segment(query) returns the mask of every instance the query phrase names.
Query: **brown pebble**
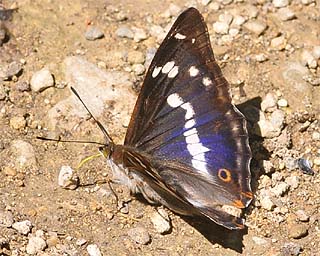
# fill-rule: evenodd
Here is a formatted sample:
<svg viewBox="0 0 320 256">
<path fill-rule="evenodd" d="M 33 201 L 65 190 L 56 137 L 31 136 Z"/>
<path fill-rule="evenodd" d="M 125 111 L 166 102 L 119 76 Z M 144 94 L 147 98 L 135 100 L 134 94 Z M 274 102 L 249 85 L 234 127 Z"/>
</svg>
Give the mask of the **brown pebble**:
<svg viewBox="0 0 320 256">
<path fill-rule="evenodd" d="M 7 176 L 15 176 L 17 175 L 17 171 L 13 168 L 8 166 L 5 166 L 3 169 L 3 173 Z"/>
<path fill-rule="evenodd" d="M 291 238 L 298 239 L 306 236 L 307 234 L 308 236 L 308 226 L 304 224 L 297 223 L 293 223 L 288 226 L 288 234 L 289 238 Z"/>
</svg>

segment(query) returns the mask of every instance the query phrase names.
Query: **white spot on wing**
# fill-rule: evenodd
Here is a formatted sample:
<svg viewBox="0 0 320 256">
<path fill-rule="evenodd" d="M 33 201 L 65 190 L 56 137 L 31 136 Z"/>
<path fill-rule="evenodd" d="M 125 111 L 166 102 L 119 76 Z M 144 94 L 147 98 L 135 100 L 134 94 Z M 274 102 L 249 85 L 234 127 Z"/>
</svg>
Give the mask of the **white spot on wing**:
<svg viewBox="0 0 320 256">
<path fill-rule="evenodd" d="M 209 77 L 205 77 L 202 79 L 202 83 L 206 86 L 208 86 L 212 85 L 212 81 Z"/>
<path fill-rule="evenodd" d="M 157 75 L 158 77 L 158 75 L 160 72 L 162 68 L 160 67 L 155 67 L 152 73 L 152 77 L 155 78 Z"/>
<path fill-rule="evenodd" d="M 178 94 L 174 93 L 170 95 L 169 95 L 167 99 L 167 104 L 168 102 L 169 106 L 174 108 L 179 106 L 183 104 L 183 100 L 182 99 Z"/>
<path fill-rule="evenodd" d="M 192 164 L 194 168 L 203 172 L 208 173 L 207 166 L 206 168 L 206 163 L 202 161 L 197 161 L 199 160 L 192 159 Z"/>
<path fill-rule="evenodd" d="M 196 43 L 195 42 L 195 38 L 192 38 L 192 44 Z"/>
<path fill-rule="evenodd" d="M 182 105 L 181 106 L 182 108 L 186 110 L 185 119 L 186 120 L 187 120 L 193 117 L 195 113 L 192 105 L 190 104 L 192 103 L 187 102 Z"/>
<path fill-rule="evenodd" d="M 191 66 L 189 69 L 189 73 L 191 77 L 194 77 L 198 75 L 199 74 L 199 70 L 194 66 Z"/>
<path fill-rule="evenodd" d="M 162 73 L 169 73 L 173 67 L 174 67 L 175 63 L 174 61 L 169 61 L 171 62 L 168 62 L 164 65 L 162 69 Z"/>
<path fill-rule="evenodd" d="M 198 143 L 200 142 L 200 140 L 197 134 L 192 134 L 192 135 L 185 137 L 185 139 L 187 143 L 187 144 Z"/>
<path fill-rule="evenodd" d="M 171 70 L 168 75 L 169 78 L 173 78 L 178 74 L 179 70 L 178 66 L 174 66 Z"/>
<path fill-rule="evenodd" d="M 197 134 L 197 132 L 196 128 L 193 128 L 189 130 L 184 132 L 183 134 L 185 137 L 189 136 L 193 134 Z"/>
<path fill-rule="evenodd" d="M 186 36 L 182 34 L 179 33 L 175 34 L 174 38 L 175 37 L 177 39 L 182 40 L 186 38 Z"/>
<path fill-rule="evenodd" d="M 187 147 L 188 150 L 191 155 L 193 156 L 203 153 L 210 151 L 210 149 L 202 145 L 204 144 L 201 143 L 198 143 L 194 144 L 188 144 Z"/>
<path fill-rule="evenodd" d="M 190 119 L 192 120 L 189 120 L 186 122 L 184 127 L 187 129 L 188 129 L 194 126 L 196 123 L 194 119 Z"/>
</svg>

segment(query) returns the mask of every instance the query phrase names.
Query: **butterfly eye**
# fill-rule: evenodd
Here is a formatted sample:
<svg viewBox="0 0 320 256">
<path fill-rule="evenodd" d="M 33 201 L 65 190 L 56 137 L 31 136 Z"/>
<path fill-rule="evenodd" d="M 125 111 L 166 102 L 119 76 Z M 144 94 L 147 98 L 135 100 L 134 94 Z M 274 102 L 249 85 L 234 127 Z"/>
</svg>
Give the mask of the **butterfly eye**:
<svg viewBox="0 0 320 256">
<path fill-rule="evenodd" d="M 226 182 L 230 182 L 232 180 L 231 173 L 229 170 L 225 169 L 219 169 L 218 173 L 218 177 L 223 181 Z"/>
</svg>

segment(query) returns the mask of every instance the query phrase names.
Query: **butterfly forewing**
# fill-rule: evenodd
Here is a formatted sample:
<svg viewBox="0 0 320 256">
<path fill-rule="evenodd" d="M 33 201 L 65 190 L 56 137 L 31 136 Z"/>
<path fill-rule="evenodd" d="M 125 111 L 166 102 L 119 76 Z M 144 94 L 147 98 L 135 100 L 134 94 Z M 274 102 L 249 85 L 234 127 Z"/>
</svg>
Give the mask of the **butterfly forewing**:
<svg viewBox="0 0 320 256">
<path fill-rule="evenodd" d="M 253 199 L 250 187 L 250 179 L 249 164 L 251 157 L 245 121 L 243 116 L 231 103 L 229 92 L 229 86 L 214 58 L 206 26 L 202 17 L 196 9 L 190 8 L 179 16 L 152 61 L 133 112 L 125 140 L 125 146 L 132 148 L 146 157 L 155 169 L 163 184 L 168 190 L 173 191 L 182 199 L 216 222 L 230 228 L 234 228 L 231 224 L 236 222 L 227 214 L 219 209 L 224 205 L 232 205 L 242 209 Z"/>
</svg>

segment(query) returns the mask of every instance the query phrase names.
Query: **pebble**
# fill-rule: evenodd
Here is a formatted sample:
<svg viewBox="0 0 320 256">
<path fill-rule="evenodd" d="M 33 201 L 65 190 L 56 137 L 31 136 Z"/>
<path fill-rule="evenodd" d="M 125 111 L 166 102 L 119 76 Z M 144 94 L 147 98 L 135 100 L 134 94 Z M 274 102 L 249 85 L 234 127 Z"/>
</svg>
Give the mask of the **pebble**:
<svg viewBox="0 0 320 256">
<path fill-rule="evenodd" d="M 264 245 L 268 244 L 268 241 L 265 239 L 261 237 L 253 236 L 252 239 L 255 244 L 260 245 Z"/>
<path fill-rule="evenodd" d="M 134 64 L 132 67 L 133 70 L 135 74 L 139 76 L 139 75 L 143 75 L 145 71 L 145 66 L 141 64 Z"/>
<path fill-rule="evenodd" d="M 271 193 L 273 193 L 276 197 L 283 196 L 288 190 L 289 189 L 289 185 L 285 182 L 281 182 L 274 187 L 270 189 Z"/>
<path fill-rule="evenodd" d="M 100 256 L 102 255 L 99 248 L 96 244 L 89 244 L 86 249 L 87 249 L 88 254 L 91 256 Z"/>
<path fill-rule="evenodd" d="M 45 240 L 40 237 L 36 237 L 31 237 L 30 238 L 26 247 L 26 252 L 29 254 L 34 255 L 42 251 L 46 248 L 47 244 L 46 244 Z"/>
<path fill-rule="evenodd" d="M 156 212 L 151 216 L 151 222 L 153 223 L 154 227 L 158 233 L 163 234 L 164 234 L 168 233 L 171 229 L 171 225 L 169 217 L 165 211 L 164 210 L 160 213 Z M 159 211 L 161 210 L 160 208 Z"/>
<path fill-rule="evenodd" d="M 137 228 L 133 228 L 128 231 L 128 234 L 132 241 L 136 242 L 136 243 L 144 245 L 148 244 L 151 240 L 150 234 L 148 232 L 145 228 L 141 227 L 135 227 Z"/>
<path fill-rule="evenodd" d="M 320 45 L 316 45 L 318 46 L 314 46 L 312 53 L 313 55 L 316 59 L 320 59 Z"/>
<path fill-rule="evenodd" d="M 273 5 L 277 8 L 280 8 L 285 7 L 289 5 L 289 0 L 274 0 L 272 1 Z"/>
<path fill-rule="evenodd" d="M 250 4 L 251 5 L 247 5 L 245 11 L 249 17 L 249 18 L 253 19 L 251 18 L 255 18 L 257 17 L 259 13 L 259 9 L 255 6 Z"/>
<path fill-rule="evenodd" d="M 300 255 L 300 253 L 302 250 L 302 249 L 301 245 L 291 242 L 287 243 L 285 243 L 281 248 L 280 250 L 283 256 L 285 255 L 296 256 Z"/>
<path fill-rule="evenodd" d="M 163 17 L 167 18 L 176 17 L 180 14 L 182 10 L 178 5 L 171 3 L 168 8 L 163 14 Z"/>
<path fill-rule="evenodd" d="M 22 116 L 15 116 L 10 119 L 10 125 L 13 129 L 17 130 L 21 130 L 21 129 L 25 128 L 25 127 L 27 123 L 24 117 Z"/>
<path fill-rule="evenodd" d="M 87 243 L 87 240 L 83 238 L 80 238 L 76 240 L 76 244 L 80 246 L 81 246 Z"/>
<path fill-rule="evenodd" d="M 97 27 L 93 26 L 89 26 L 86 31 L 85 34 L 85 38 L 90 41 L 92 41 L 103 38 L 104 37 L 104 33 Z"/>
<path fill-rule="evenodd" d="M 252 32 L 258 36 L 262 34 L 267 28 L 267 24 L 262 21 L 256 20 L 250 20 L 243 25 L 245 29 L 250 30 L 248 31 Z"/>
<path fill-rule="evenodd" d="M 255 125 L 254 123 L 253 131 L 255 134 L 261 137 L 266 138 L 271 138 L 278 137 L 281 133 L 281 129 L 278 128 L 280 127 L 274 127 L 273 123 L 271 121 L 267 120 L 259 120 Z"/>
<path fill-rule="evenodd" d="M 222 13 L 224 14 L 220 14 L 218 18 L 220 22 L 224 23 L 228 25 L 230 25 L 233 19 L 233 16 L 231 14 L 227 13 Z"/>
<path fill-rule="evenodd" d="M 280 20 L 284 21 L 288 21 L 293 19 L 296 18 L 295 14 L 290 8 L 284 7 L 286 8 L 280 8 L 277 13 L 278 16 Z"/>
<path fill-rule="evenodd" d="M 234 37 L 239 34 L 240 30 L 237 28 L 230 28 L 229 31 L 229 35 L 232 37 Z"/>
<path fill-rule="evenodd" d="M 265 112 L 272 112 L 277 109 L 277 102 L 276 95 L 273 93 L 268 93 L 264 98 L 261 103 L 261 110 Z"/>
<path fill-rule="evenodd" d="M 5 88 L 1 83 L 0 86 L 0 101 L 5 100 L 7 96 L 7 92 Z"/>
<path fill-rule="evenodd" d="M 13 177 L 17 175 L 17 170 L 16 170 L 13 168 L 9 166 L 4 166 L 2 172 L 3 170 L 3 172 L 6 176 L 10 176 Z"/>
<path fill-rule="evenodd" d="M 31 221 L 27 220 L 22 221 L 13 223 L 12 227 L 16 230 L 21 234 L 26 235 L 30 233 L 31 231 L 32 225 Z"/>
<path fill-rule="evenodd" d="M 301 3 L 305 5 L 308 5 L 315 2 L 315 0 L 301 0 Z"/>
<path fill-rule="evenodd" d="M 151 36 L 155 37 L 157 42 L 161 42 L 165 37 L 166 36 L 166 32 L 161 26 L 157 25 L 151 25 L 149 29 L 149 34 L 150 32 Z"/>
<path fill-rule="evenodd" d="M 279 99 L 277 103 L 277 105 L 280 107 L 284 107 L 282 108 L 287 107 L 288 107 L 288 103 L 287 100 L 282 98 L 283 99 Z"/>
<path fill-rule="evenodd" d="M 316 59 L 310 51 L 304 49 L 301 54 L 301 62 L 304 66 L 308 66 L 310 68 L 316 68 L 317 66 L 317 61 Z"/>
<path fill-rule="evenodd" d="M 3 227 L 8 228 L 12 226 L 14 222 L 13 216 L 11 212 L 10 211 L 6 211 L 0 210 L 0 227 Z"/>
<path fill-rule="evenodd" d="M 223 22 L 218 21 L 214 23 L 213 24 L 213 30 L 216 32 L 214 33 L 223 34 L 228 34 L 229 26 L 228 24 Z"/>
<path fill-rule="evenodd" d="M 274 129 L 276 130 L 280 130 L 281 131 L 283 129 L 285 120 L 285 113 L 281 110 L 278 109 L 271 113 L 271 115 L 270 120 L 272 124 Z"/>
<path fill-rule="evenodd" d="M 133 27 L 132 30 L 134 34 L 134 37 L 133 38 L 135 42 L 140 42 L 148 38 L 148 36 L 145 30 L 141 28 Z"/>
<path fill-rule="evenodd" d="M 298 188 L 299 184 L 299 178 L 296 176 L 289 176 L 291 177 L 287 177 L 285 180 L 285 182 L 289 185 L 291 189 L 295 189 Z"/>
<path fill-rule="evenodd" d="M 270 45 L 274 50 L 278 50 L 280 51 L 285 49 L 287 42 L 284 36 L 278 36 L 280 37 L 273 38 L 271 41 Z"/>
<path fill-rule="evenodd" d="M 296 213 L 295 213 L 299 220 L 300 221 L 304 222 L 308 222 L 309 221 L 309 217 L 304 210 L 297 210 Z"/>
<path fill-rule="evenodd" d="M 254 56 L 254 57 L 256 61 L 262 63 L 260 62 L 264 62 L 268 60 L 267 54 L 266 56 L 264 53 L 260 53 L 262 54 L 258 54 Z"/>
<path fill-rule="evenodd" d="M 77 188 L 79 184 L 79 178 L 75 173 L 74 175 L 74 170 L 69 166 L 62 166 L 59 173 L 58 180 L 58 185 L 63 188 L 73 190 Z"/>
<path fill-rule="evenodd" d="M 36 92 L 40 92 L 50 87 L 54 86 L 54 81 L 53 77 L 51 73 L 47 68 L 44 68 L 38 71 L 33 74 L 31 79 L 30 84 L 32 91 Z"/>
<path fill-rule="evenodd" d="M 260 199 L 260 203 L 262 208 L 267 210 L 270 211 L 276 206 L 273 202 L 269 196 L 262 196 L 264 197 Z"/>
<path fill-rule="evenodd" d="M 8 67 L 6 72 L 6 76 L 9 78 L 12 78 L 13 76 L 17 76 L 21 74 L 22 72 L 22 64 L 18 62 L 14 61 L 12 62 L 8 65 Z"/>
<path fill-rule="evenodd" d="M 7 31 L 7 29 L 3 26 L 1 25 L 1 21 L 0 24 L 0 48 L 6 40 L 7 36 L 8 36 Z"/>
<path fill-rule="evenodd" d="M 116 30 L 116 34 L 118 37 L 125 38 L 133 39 L 134 37 L 134 33 L 129 27 L 125 26 L 121 26 Z"/>
<path fill-rule="evenodd" d="M 300 238 L 305 237 L 308 233 L 308 226 L 304 224 L 298 223 L 293 222 L 288 224 L 288 234 L 289 238 L 299 239 Z"/>
<path fill-rule="evenodd" d="M 246 21 L 246 20 L 243 16 L 239 15 L 235 15 L 233 18 L 232 22 L 230 26 L 233 27 L 240 28 L 240 26 L 242 26 Z"/>
<path fill-rule="evenodd" d="M 315 164 L 313 165 L 320 166 L 320 157 L 316 157 L 318 158 L 314 158 L 313 163 Z"/>
<path fill-rule="evenodd" d="M 33 147 L 31 144 L 22 140 L 13 140 L 11 143 L 10 149 L 10 153 L 12 157 L 14 162 L 14 166 L 17 168 L 24 169 L 31 169 L 35 170 L 38 169 L 38 165 Z"/>
<path fill-rule="evenodd" d="M 144 53 L 143 53 L 139 51 L 132 51 L 128 52 L 128 54 L 127 61 L 132 64 L 141 64 L 145 62 L 145 57 Z"/>
<path fill-rule="evenodd" d="M 21 92 L 28 91 L 30 91 L 30 84 L 26 81 L 18 81 L 15 86 L 16 86 L 17 90 Z"/>
</svg>

